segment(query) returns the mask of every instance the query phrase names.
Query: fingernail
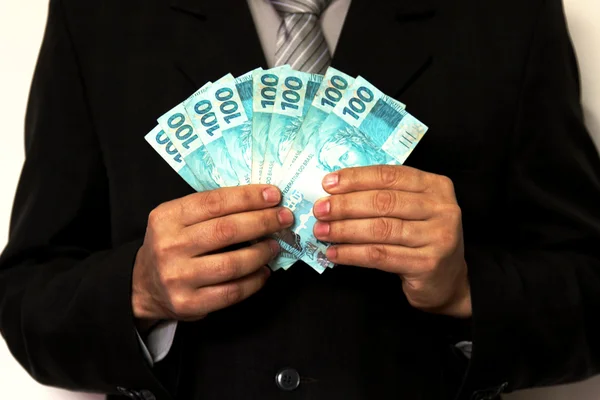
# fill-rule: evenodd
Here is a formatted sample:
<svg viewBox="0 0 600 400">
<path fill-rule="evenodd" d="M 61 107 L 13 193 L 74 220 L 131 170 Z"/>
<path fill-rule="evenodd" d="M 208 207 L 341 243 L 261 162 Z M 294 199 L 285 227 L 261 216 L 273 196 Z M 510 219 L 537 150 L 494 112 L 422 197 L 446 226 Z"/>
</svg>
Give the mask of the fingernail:
<svg viewBox="0 0 600 400">
<path fill-rule="evenodd" d="M 271 203 L 275 203 L 279 202 L 280 198 L 280 191 L 273 187 L 268 187 L 263 190 L 263 197 L 266 202 Z"/>
<path fill-rule="evenodd" d="M 326 256 L 330 261 L 334 262 L 337 256 L 337 249 L 334 247 L 329 247 L 326 251 Z"/>
<path fill-rule="evenodd" d="M 320 237 L 324 237 L 328 235 L 329 235 L 330 229 L 330 224 L 325 222 L 323 222 L 317 221 L 314 226 L 314 230 L 315 236 Z"/>
<path fill-rule="evenodd" d="M 280 245 L 274 240 L 269 240 L 269 241 L 268 245 L 270 249 L 273 256 L 274 257 L 278 255 L 280 251 Z"/>
<path fill-rule="evenodd" d="M 282 226 L 289 226 L 293 223 L 294 219 L 293 213 L 287 208 L 283 208 L 278 212 L 277 216 L 279 221 Z"/>
<path fill-rule="evenodd" d="M 330 213 L 331 207 L 330 201 L 327 199 L 323 200 L 320 200 L 315 203 L 313 211 L 313 212 L 316 218 L 321 217 L 328 215 Z"/>
<path fill-rule="evenodd" d="M 271 270 L 268 266 L 264 266 L 263 269 L 263 271 L 267 278 L 270 276 L 272 271 Z"/>
<path fill-rule="evenodd" d="M 337 173 L 333 173 L 326 175 L 323 180 L 323 187 L 326 188 L 331 188 L 335 186 L 339 183 L 339 174 Z"/>
</svg>

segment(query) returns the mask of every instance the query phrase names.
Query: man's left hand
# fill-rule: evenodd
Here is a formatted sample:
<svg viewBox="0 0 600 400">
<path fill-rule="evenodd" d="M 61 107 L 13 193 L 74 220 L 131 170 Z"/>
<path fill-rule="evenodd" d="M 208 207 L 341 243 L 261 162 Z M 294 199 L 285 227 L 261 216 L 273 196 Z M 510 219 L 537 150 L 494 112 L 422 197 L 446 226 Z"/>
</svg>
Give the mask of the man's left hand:
<svg viewBox="0 0 600 400">
<path fill-rule="evenodd" d="M 319 200 L 314 207 L 314 214 L 318 221 L 314 229 L 315 236 L 320 240 L 335 243 L 327 251 L 328 259 L 337 264 L 374 268 L 396 274 L 401 278 L 404 292 L 411 305 L 425 311 L 463 318 L 471 316 L 471 298 L 464 252 L 461 212 L 457 202 L 452 181 L 446 177 L 403 166 L 372 166 L 344 169 L 328 175 L 323 180 L 323 187 L 332 196 Z"/>
</svg>

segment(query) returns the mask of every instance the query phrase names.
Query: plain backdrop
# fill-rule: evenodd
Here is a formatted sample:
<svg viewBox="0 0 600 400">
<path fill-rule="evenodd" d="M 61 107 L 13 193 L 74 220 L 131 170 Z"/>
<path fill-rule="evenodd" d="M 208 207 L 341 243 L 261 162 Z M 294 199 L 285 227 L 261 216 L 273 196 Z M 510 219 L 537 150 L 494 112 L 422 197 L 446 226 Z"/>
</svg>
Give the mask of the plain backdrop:
<svg viewBox="0 0 600 400">
<path fill-rule="evenodd" d="M 2 57 L 0 63 L 0 118 L 2 122 L 0 134 L 0 249 L 6 244 L 10 214 L 15 188 L 24 158 L 23 147 L 23 124 L 28 92 L 45 24 L 48 0 L 0 0 L 0 53 Z M 586 114 L 586 121 L 596 142 L 600 146 L 600 23 L 600 0 L 565 0 L 569 25 L 581 66 L 583 89 L 583 102 Z M 103 396 L 68 392 L 42 386 L 33 381 L 11 356 L 3 340 L 0 340 L 0 400 L 22 399 L 53 400 L 100 400 Z M 600 377 L 579 384 L 553 388 L 526 391 L 509 396 L 509 400 L 600 400 Z"/>
</svg>

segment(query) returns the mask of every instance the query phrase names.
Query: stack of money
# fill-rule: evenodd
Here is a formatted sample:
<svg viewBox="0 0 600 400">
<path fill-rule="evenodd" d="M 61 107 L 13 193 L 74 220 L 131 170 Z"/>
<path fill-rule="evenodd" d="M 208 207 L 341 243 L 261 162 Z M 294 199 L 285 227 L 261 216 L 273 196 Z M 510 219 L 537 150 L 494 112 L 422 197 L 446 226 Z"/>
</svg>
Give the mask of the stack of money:
<svg viewBox="0 0 600 400">
<path fill-rule="evenodd" d="M 261 183 L 277 185 L 282 191 L 282 205 L 294 212 L 295 220 L 293 227 L 275 235 L 282 249 L 281 255 L 270 264 L 272 270 L 287 269 L 299 259 L 321 273 L 334 265 L 324 256 L 328 244 L 315 239 L 312 229 L 316 221 L 312 211 L 315 201 L 328 195 L 319 184 L 325 175 L 341 168 L 384 164 L 401 165 L 427 131 L 426 126 L 405 111 L 405 105 L 385 95 L 362 77 L 353 78 L 331 67 L 326 72 L 325 76 L 297 71 L 286 65 L 266 70 L 259 68 L 236 78 L 229 74 L 214 82 L 207 83 L 191 96 L 158 119 L 158 125 L 144 138 L 195 191 L 206 191 L 221 187 Z"/>
</svg>

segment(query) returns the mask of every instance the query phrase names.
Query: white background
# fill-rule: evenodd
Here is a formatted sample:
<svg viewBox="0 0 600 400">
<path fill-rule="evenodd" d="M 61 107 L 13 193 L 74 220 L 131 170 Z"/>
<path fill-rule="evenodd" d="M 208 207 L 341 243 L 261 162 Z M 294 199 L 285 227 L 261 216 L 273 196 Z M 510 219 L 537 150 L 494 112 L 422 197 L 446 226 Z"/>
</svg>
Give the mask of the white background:
<svg viewBox="0 0 600 400">
<path fill-rule="evenodd" d="M 0 0 L 0 53 L 2 57 L 0 64 L 0 118 L 2 125 L 0 148 L 0 249 L 6 244 L 10 210 L 23 159 L 23 123 L 28 91 L 42 36 L 46 18 L 48 0 Z M 600 145 L 600 72 L 600 0 L 565 0 L 570 27 L 582 70 L 583 98 L 587 122 L 595 137 L 596 143 Z M 20 399 L 55 400 L 68 400 L 99 399 L 102 397 L 86 394 L 71 393 L 41 386 L 32 380 L 13 359 L 5 346 L 4 342 L 0 339 L 0 400 Z M 600 400 L 600 377 L 580 384 L 563 387 L 523 392 L 512 396 L 511 400 Z"/>
</svg>

